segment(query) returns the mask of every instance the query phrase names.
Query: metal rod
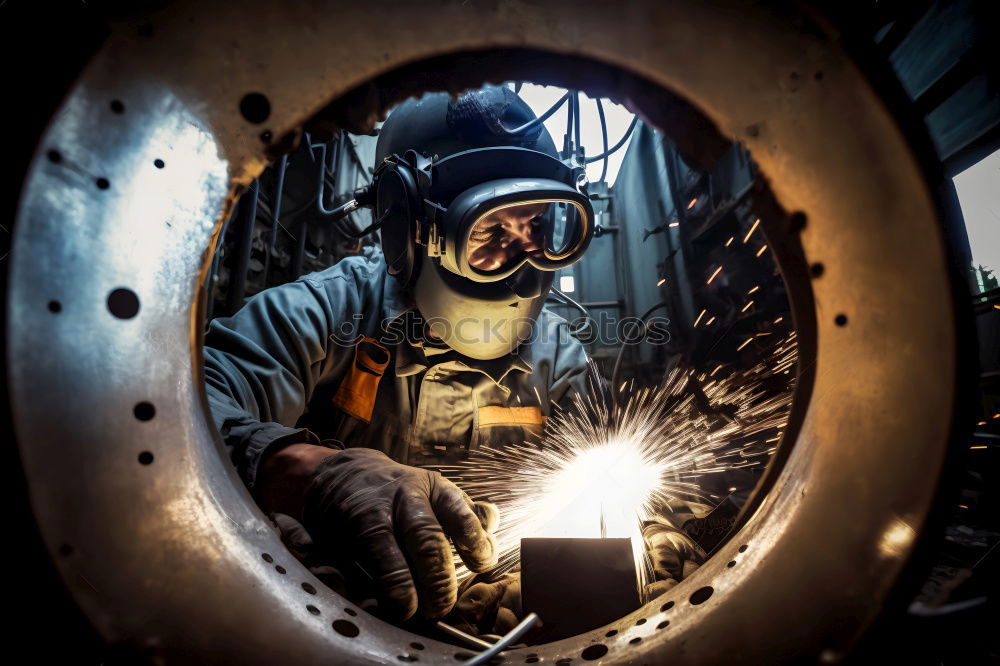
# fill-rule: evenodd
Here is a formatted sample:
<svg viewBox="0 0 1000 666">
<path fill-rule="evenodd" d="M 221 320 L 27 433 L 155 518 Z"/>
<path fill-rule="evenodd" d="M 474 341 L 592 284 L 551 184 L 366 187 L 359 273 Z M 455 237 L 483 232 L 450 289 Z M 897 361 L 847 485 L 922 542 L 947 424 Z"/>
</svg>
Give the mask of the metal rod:
<svg viewBox="0 0 1000 666">
<path fill-rule="evenodd" d="M 538 623 L 540 619 L 536 613 L 531 613 L 502 638 L 494 644 L 488 649 L 482 652 L 469 661 L 465 662 L 466 666 L 478 666 L 487 662 L 517 640 L 519 638 Z"/>
<path fill-rule="evenodd" d="M 440 631 L 479 649 L 489 649 L 493 647 L 493 644 L 465 632 L 442 621 L 437 621 L 436 626 Z"/>
</svg>

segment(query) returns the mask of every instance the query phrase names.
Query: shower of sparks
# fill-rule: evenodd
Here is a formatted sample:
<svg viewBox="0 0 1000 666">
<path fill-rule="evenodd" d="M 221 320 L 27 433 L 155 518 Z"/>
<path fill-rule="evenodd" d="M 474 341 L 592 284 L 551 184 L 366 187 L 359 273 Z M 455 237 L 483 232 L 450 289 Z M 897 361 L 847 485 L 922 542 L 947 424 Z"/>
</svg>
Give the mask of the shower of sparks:
<svg viewBox="0 0 1000 666">
<path fill-rule="evenodd" d="M 651 579 L 651 568 L 640 531 L 643 521 L 670 519 L 671 510 L 696 504 L 712 506 L 722 499 L 701 489 L 700 481 L 707 475 L 764 465 L 775 450 L 788 417 L 793 383 L 785 372 L 797 362 L 793 332 L 756 367 L 724 377 L 712 378 L 722 365 L 708 374 L 675 368 L 659 386 L 636 389 L 614 408 L 606 384 L 593 365 L 589 393 L 574 395 L 572 407 L 557 411 L 549 420 L 541 441 L 515 446 L 478 449 L 465 461 L 438 469 L 475 499 L 494 502 L 500 510 L 500 525 L 495 535 L 499 554 L 498 575 L 518 565 L 520 540 L 529 537 L 629 537 L 632 541 L 640 588 Z M 470 574 L 455 558 L 460 577 Z M 699 384 L 702 395 L 690 389 Z"/>
</svg>

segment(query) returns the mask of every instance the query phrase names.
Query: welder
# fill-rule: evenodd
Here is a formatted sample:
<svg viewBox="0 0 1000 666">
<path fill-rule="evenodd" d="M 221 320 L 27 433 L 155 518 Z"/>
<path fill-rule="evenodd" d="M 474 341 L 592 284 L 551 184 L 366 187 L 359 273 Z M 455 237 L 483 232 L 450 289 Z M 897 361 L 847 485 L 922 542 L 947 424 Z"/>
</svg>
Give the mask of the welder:
<svg viewBox="0 0 1000 666">
<path fill-rule="evenodd" d="M 450 541 L 471 571 L 487 571 L 497 557 L 490 533 L 498 518 L 492 505 L 474 501 L 441 475 L 423 467 L 460 460 L 481 446 L 519 445 L 539 435 L 550 412 L 586 386 L 587 355 L 564 321 L 543 307 L 556 270 L 580 259 L 594 232 L 594 217 L 581 167 L 560 159 L 550 136 L 525 102 L 507 87 L 487 86 L 454 99 L 442 92 L 407 101 L 393 111 L 380 130 L 372 184 L 355 193 L 354 207 L 370 206 L 382 247 L 253 296 L 235 316 L 213 320 L 206 335 L 205 368 L 208 399 L 217 425 L 238 472 L 262 508 L 280 518 L 288 543 L 342 591 L 350 575 L 315 553 L 339 554 L 370 579 L 380 614 L 396 619 L 443 616 L 457 603 L 458 591 Z M 499 590 L 493 583 L 470 590 L 463 608 L 481 614 L 483 589 Z"/>
</svg>

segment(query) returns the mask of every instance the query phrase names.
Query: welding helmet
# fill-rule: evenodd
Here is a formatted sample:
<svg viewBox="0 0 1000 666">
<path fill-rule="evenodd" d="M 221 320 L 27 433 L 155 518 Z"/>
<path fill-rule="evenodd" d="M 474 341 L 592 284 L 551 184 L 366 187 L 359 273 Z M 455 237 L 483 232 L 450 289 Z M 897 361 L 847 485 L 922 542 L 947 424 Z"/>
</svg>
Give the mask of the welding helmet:
<svg viewBox="0 0 1000 666">
<path fill-rule="evenodd" d="M 380 230 L 388 272 L 413 292 L 414 301 L 435 335 L 458 352 L 476 359 L 495 359 L 512 351 L 529 336 L 552 284 L 554 270 L 571 265 L 583 255 L 594 233 L 594 216 L 582 167 L 560 160 L 551 137 L 524 101 L 508 88 L 488 86 L 453 99 L 447 94 L 431 94 L 406 102 L 393 111 L 381 129 L 376 150 L 376 170 L 367 196 Z"/>
</svg>

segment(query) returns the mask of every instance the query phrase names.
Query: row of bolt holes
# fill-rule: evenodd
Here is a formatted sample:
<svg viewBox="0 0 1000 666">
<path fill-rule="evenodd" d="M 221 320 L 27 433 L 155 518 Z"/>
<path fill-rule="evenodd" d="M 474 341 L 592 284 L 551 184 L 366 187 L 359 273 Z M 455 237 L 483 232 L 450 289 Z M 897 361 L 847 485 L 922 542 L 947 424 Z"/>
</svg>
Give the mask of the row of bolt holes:
<svg viewBox="0 0 1000 666">
<path fill-rule="evenodd" d="M 112 315 L 120 319 L 131 319 L 138 314 L 140 307 L 138 296 L 132 290 L 125 288 L 119 288 L 111 291 L 107 299 L 107 306 Z M 145 400 L 136 404 L 133 409 L 134 417 L 140 421 L 151 421 L 155 415 L 155 408 L 153 404 Z M 153 452 L 143 451 L 138 456 L 138 462 L 143 465 L 150 465 L 154 460 Z M 52 149 L 47 152 L 47 157 L 53 164 L 60 164 L 64 158 L 59 151 Z M 123 114 L 125 110 L 124 104 L 119 100 L 111 100 L 110 107 L 112 112 L 119 115 Z M 57 300 L 50 300 L 47 305 L 49 311 L 54 314 L 62 312 L 62 303 Z M 95 184 L 98 189 L 105 190 L 110 189 L 110 181 L 106 178 L 100 177 L 95 180 Z M 165 168 L 165 162 L 158 158 L 153 161 L 154 166 L 159 169 Z"/>
<path fill-rule="evenodd" d="M 109 310 L 116 318 L 130 319 L 139 312 L 139 299 L 133 291 L 120 287 L 110 293 L 107 302 Z M 333 629 L 343 636 L 352 638 L 360 634 L 358 626 L 347 620 L 337 620 L 332 623 Z M 143 401 L 136 404 L 133 410 L 134 416 L 141 421 L 150 421 L 155 415 L 155 408 L 151 403 Z M 596 660 L 607 654 L 608 648 L 602 644 L 594 644 L 583 650 L 581 657 L 586 660 Z M 688 600 L 693 605 L 704 603 L 713 593 L 713 587 L 707 586 L 695 591 Z M 138 455 L 139 464 L 150 465 L 154 459 L 152 452 L 144 451 Z M 823 263 L 815 263 L 810 268 L 811 277 L 818 278 L 824 273 Z M 46 154 L 51 162 L 59 164 L 63 157 L 57 150 L 51 150 Z M 113 112 L 119 114 L 124 113 L 124 105 L 119 100 L 113 100 L 110 105 Z M 60 313 L 62 308 L 60 301 L 53 300 L 47 304 L 51 313 Z M 110 188 L 110 182 L 104 177 L 95 180 L 96 187 L 103 190 Z M 835 318 L 835 322 L 839 327 L 847 324 L 847 316 L 839 313 Z M 315 589 L 310 583 L 302 583 L 303 590 L 312 595 L 317 594 Z M 417 661 L 417 657 L 408 654 L 398 656 L 399 660 L 409 662 Z M 312 615 L 320 615 L 320 609 L 309 603 L 306 608 Z M 672 600 L 661 606 L 661 612 L 666 612 L 675 605 Z M 165 167 L 164 160 L 156 159 L 153 166 L 160 169 Z M 534 663 L 539 660 L 537 656 L 529 655 L 525 663 Z M 670 624 L 668 619 L 657 625 L 657 629 L 664 629 Z M 409 645 L 416 650 L 425 649 L 422 644 L 414 642 Z M 460 653 L 455 655 L 456 659 L 465 660 L 472 656 Z M 280 565 L 274 565 L 278 574 L 285 574 L 286 570 Z M 261 556 L 269 563 L 273 563 L 273 557 L 266 553 Z M 635 645 L 642 641 L 641 637 L 635 637 L 628 642 Z M 357 612 L 347 607 L 344 612 L 353 617 Z M 610 630 L 605 636 L 611 637 L 617 634 L 618 630 Z M 564 658 L 556 662 L 562 664 L 569 663 L 572 659 Z M 635 622 L 637 626 L 645 624 L 646 619 L 642 618 Z M 739 549 L 742 554 L 748 547 L 743 544 Z M 726 565 L 731 568 L 736 564 L 734 559 Z M 266 118 L 269 113 L 265 112 L 258 122 Z"/>
<path fill-rule="evenodd" d="M 581 656 L 584 660 L 597 660 L 606 655 L 609 651 L 606 645 L 598 643 L 587 647 L 582 651 Z M 707 601 L 714 594 L 714 589 L 710 586 L 700 587 L 689 596 L 689 602 L 693 605 L 699 605 Z M 675 606 L 675 601 L 668 601 L 660 607 L 660 612 L 666 612 Z M 531 654 L 525 659 L 525 663 L 535 663 L 539 661 L 537 655 Z M 664 620 L 655 627 L 659 630 L 665 629 L 670 624 L 670 620 Z M 618 630 L 612 629 L 604 635 L 609 638 L 619 634 Z M 635 645 L 641 642 L 642 638 L 637 636 L 630 640 L 629 644 Z M 634 625 L 641 626 L 647 622 L 647 618 L 639 618 Z M 745 544 L 739 547 L 738 552 L 743 553 L 749 547 Z M 727 563 L 727 568 L 732 568 L 737 563 L 734 559 Z M 567 657 L 556 662 L 558 664 L 571 662 Z"/>
<path fill-rule="evenodd" d="M 359 627 L 348 620 L 339 619 L 334 621 L 331 626 L 338 634 L 350 638 L 357 637 L 360 633 Z M 585 660 L 596 660 L 607 654 L 608 648 L 603 644 L 593 644 L 581 651 L 581 657 Z M 710 599 L 715 589 L 706 585 L 692 593 L 688 601 L 693 605 L 699 605 Z M 301 586 L 304 591 L 312 596 L 317 594 L 316 587 L 304 581 Z M 416 656 L 409 654 L 396 656 L 400 661 L 409 662 L 419 661 Z M 314 604 L 308 604 L 304 607 L 312 615 L 318 616 L 322 613 Z M 676 604 L 673 600 L 661 605 L 660 612 L 667 612 Z M 526 656 L 525 663 L 537 663 L 540 659 L 533 653 Z M 274 558 L 268 553 L 262 553 L 262 559 L 269 564 L 274 564 Z M 473 655 L 458 653 L 454 655 L 457 660 L 469 660 Z M 276 563 L 275 568 L 278 574 L 284 575 L 288 571 L 282 566 Z M 417 642 L 411 642 L 410 647 L 416 650 L 423 650 L 424 646 Z M 669 624 L 669 620 L 665 620 L 657 625 L 657 629 L 665 629 Z M 351 616 L 357 616 L 357 611 L 346 607 L 344 612 Z M 571 662 L 571 658 L 558 659 L 557 664 L 566 664 Z M 618 630 L 612 629 L 606 633 L 607 638 L 617 634 Z M 643 638 L 635 637 L 628 642 L 637 645 Z M 646 623 L 646 617 L 636 621 L 636 627 Z M 745 544 L 739 547 L 738 552 L 743 553 L 749 547 Z M 726 565 L 731 568 L 737 563 L 733 560 Z"/>
</svg>

